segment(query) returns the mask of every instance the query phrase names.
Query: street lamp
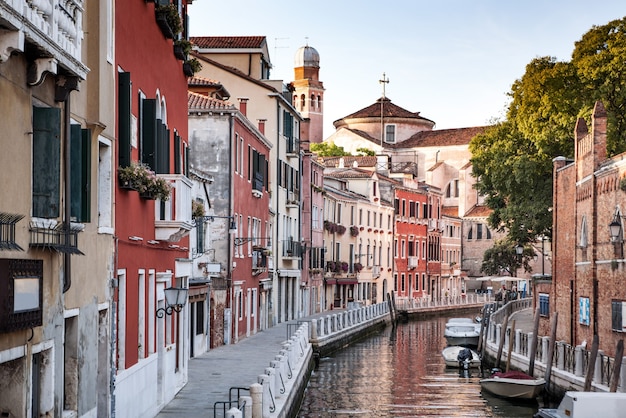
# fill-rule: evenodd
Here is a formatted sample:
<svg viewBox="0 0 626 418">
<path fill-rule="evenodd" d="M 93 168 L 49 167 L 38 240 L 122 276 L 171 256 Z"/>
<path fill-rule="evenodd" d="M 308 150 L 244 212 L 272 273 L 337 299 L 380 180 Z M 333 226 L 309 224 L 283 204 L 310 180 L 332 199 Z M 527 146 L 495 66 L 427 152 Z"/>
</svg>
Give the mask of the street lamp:
<svg viewBox="0 0 626 418">
<path fill-rule="evenodd" d="M 161 318 L 165 315 L 172 315 L 173 311 L 177 312 L 181 311 L 186 302 L 188 293 L 188 289 L 184 288 L 179 288 L 172 287 L 164 289 L 165 299 L 165 308 L 161 308 L 157 309 L 156 313 L 156 317 Z"/>
<path fill-rule="evenodd" d="M 518 258 L 519 259 L 521 259 L 521 257 L 523 254 L 524 247 L 522 245 L 518 244 L 515 247 L 515 251 Z"/>
<path fill-rule="evenodd" d="M 609 225 L 610 236 L 611 238 L 611 242 L 618 242 L 622 237 L 622 226 L 618 214 L 616 214 L 613 219 L 611 223 Z"/>
</svg>

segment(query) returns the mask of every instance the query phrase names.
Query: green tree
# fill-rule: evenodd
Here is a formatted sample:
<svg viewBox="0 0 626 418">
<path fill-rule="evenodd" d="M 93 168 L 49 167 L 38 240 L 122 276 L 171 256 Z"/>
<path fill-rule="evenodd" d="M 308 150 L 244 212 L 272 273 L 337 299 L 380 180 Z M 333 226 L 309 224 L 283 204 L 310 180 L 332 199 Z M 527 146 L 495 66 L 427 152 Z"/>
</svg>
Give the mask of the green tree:
<svg viewBox="0 0 626 418">
<path fill-rule="evenodd" d="M 576 43 L 571 62 L 559 62 L 551 57 L 536 58 L 527 65 L 524 75 L 513 83 L 509 96 L 511 100 L 507 110 L 506 120 L 497 123 L 483 134 L 474 138 L 469 145 L 472 153 L 473 174 L 477 179 L 476 189 L 486 197 L 486 203 L 493 211 L 488 221 L 492 228 L 507 232 L 509 241 L 527 243 L 540 235 L 551 236 L 552 215 L 550 209 L 552 205 L 552 159 L 558 156 L 573 157 L 574 151 L 573 134 L 578 117 L 583 117 L 588 121 L 595 102 L 601 99 L 607 110 L 609 124 L 608 133 L 609 156 L 626 149 L 626 87 L 626 17 L 598 27 L 594 27 Z"/>
<path fill-rule="evenodd" d="M 506 239 L 502 239 L 495 242 L 493 247 L 485 251 L 481 267 L 481 271 L 487 275 L 498 275 L 507 274 L 511 276 L 516 276 L 519 268 L 523 268 L 526 273 L 532 270 L 528 261 L 534 256 L 534 251 L 529 247 L 524 247 L 521 257 L 517 255 L 516 248 L 517 244 Z"/>
<path fill-rule="evenodd" d="M 333 156 L 347 156 L 352 154 L 345 151 L 343 147 L 335 145 L 334 143 L 323 142 L 319 143 L 311 143 L 310 147 L 311 151 L 315 153 L 320 156 L 326 157 Z"/>
</svg>

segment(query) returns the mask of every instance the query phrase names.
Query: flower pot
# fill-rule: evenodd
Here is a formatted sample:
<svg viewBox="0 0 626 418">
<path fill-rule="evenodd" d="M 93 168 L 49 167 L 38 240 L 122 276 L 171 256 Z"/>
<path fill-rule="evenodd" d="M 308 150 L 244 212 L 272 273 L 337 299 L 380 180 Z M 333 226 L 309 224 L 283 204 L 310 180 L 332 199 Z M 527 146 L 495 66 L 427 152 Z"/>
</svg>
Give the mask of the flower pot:
<svg viewBox="0 0 626 418">
<path fill-rule="evenodd" d="M 144 192 L 139 194 L 142 199 L 149 200 L 156 200 L 156 196 L 153 194 L 149 192 Z"/>
<path fill-rule="evenodd" d="M 183 73 L 188 77 L 192 77 L 194 74 L 194 72 L 191 65 L 187 62 L 184 62 L 186 63 L 183 63 Z"/>
<path fill-rule="evenodd" d="M 174 55 L 177 59 L 181 60 L 185 60 L 186 59 L 186 55 L 182 46 L 183 45 L 175 44 L 174 43 L 173 48 Z"/>
<path fill-rule="evenodd" d="M 118 184 L 120 189 L 129 190 L 137 190 L 133 184 L 130 180 L 122 180 L 118 179 Z"/>
<path fill-rule="evenodd" d="M 174 38 L 174 34 L 168 23 L 167 17 L 167 13 L 163 11 L 156 11 L 155 14 L 156 21 L 164 36 L 169 39 L 173 39 Z"/>
</svg>

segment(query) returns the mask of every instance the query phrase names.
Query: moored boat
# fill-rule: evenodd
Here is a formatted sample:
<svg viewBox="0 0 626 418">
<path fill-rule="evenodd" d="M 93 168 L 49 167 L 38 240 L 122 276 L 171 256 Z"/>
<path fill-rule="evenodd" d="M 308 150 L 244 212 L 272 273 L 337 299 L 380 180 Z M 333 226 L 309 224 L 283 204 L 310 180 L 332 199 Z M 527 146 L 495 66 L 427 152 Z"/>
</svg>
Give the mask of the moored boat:
<svg viewBox="0 0 626 418">
<path fill-rule="evenodd" d="M 560 403 L 558 409 L 550 409 L 542 408 L 533 416 L 536 418 L 576 418 L 591 417 L 614 418 L 623 417 L 626 410 L 626 393 L 568 391 Z"/>
<path fill-rule="evenodd" d="M 450 318 L 446 324 L 444 332 L 444 336 L 449 346 L 477 346 L 480 333 L 481 324 L 477 324 L 471 318 Z"/>
<path fill-rule="evenodd" d="M 536 398 L 541 392 L 545 384 L 545 379 L 541 378 L 535 378 L 524 373 L 516 371 L 508 372 L 496 372 L 491 377 L 480 380 L 481 388 L 497 396 L 510 399 L 525 400 L 531 400 Z"/>
<path fill-rule="evenodd" d="M 481 364 L 481 360 L 477 352 L 466 347 L 458 346 L 448 346 L 442 350 L 442 356 L 447 367 L 470 368 L 479 368 Z"/>
</svg>

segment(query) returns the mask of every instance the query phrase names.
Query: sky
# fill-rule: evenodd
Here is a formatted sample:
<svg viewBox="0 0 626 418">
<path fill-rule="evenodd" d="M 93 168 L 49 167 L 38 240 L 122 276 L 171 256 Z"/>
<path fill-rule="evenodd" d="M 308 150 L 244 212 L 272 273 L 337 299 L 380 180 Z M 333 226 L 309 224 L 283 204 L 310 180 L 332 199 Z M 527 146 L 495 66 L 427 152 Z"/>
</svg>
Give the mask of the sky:
<svg viewBox="0 0 626 418">
<path fill-rule="evenodd" d="M 191 36 L 266 36 L 272 65 L 271 80 L 293 81 L 294 56 L 299 48 L 308 44 L 320 53 L 320 80 L 324 85 L 324 139 L 334 132 L 333 122 L 374 103 L 383 93 L 381 79 L 386 75 L 385 95 L 396 105 L 434 121 L 436 129 L 484 126 L 504 117 L 512 84 L 524 74 L 526 65 L 535 57 L 552 56 L 561 61 L 569 61 L 575 45 L 589 29 L 626 16 L 626 3 L 622 0 L 609 0 L 597 3 L 578 0 L 528 0 L 522 1 L 492 0 L 389 0 L 380 2 L 347 0 L 264 0 L 195 0 L 188 9 Z"/>
</svg>

